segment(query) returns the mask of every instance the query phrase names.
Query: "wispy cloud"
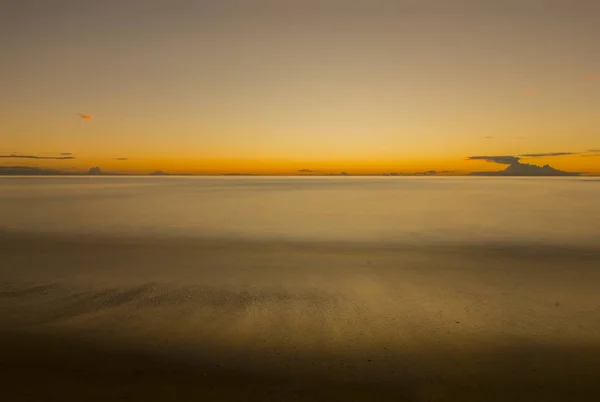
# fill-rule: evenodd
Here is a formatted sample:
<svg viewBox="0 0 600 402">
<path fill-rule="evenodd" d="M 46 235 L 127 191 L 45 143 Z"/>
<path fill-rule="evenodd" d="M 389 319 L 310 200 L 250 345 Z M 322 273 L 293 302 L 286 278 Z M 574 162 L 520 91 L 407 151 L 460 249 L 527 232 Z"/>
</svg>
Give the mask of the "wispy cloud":
<svg viewBox="0 0 600 402">
<path fill-rule="evenodd" d="M 560 156 L 575 155 L 580 153 L 568 152 L 555 152 L 553 153 L 547 153 L 527 154 L 523 154 L 519 156 L 526 157 L 547 157 Z"/>
<path fill-rule="evenodd" d="M 67 156 L 71 156 L 74 154 L 70 152 L 43 152 L 44 155 L 56 155 Z M 20 152 L 13 152 L 10 154 L 20 154 Z"/>
<path fill-rule="evenodd" d="M 587 153 L 580 155 L 583 157 L 600 157 L 600 149 L 589 149 Z"/>
<path fill-rule="evenodd" d="M 124 157 L 120 157 L 118 158 L 113 158 L 113 160 L 124 161 L 128 161 L 129 159 Z"/>
<path fill-rule="evenodd" d="M 580 152 L 552 152 L 550 153 L 533 153 L 514 155 L 490 156 L 470 156 L 465 159 L 470 160 L 483 160 L 494 163 L 511 165 L 517 163 L 524 158 L 552 157 L 562 156 L 577 155 L 583 154 Z"/>
<path fill-rule="evenodd" d="M 92 120 L 94 119 L 91 115 L 83 113 L 79 113 L 79 116 L 84 120 Z"/>
<path fill-rule="evenodd" d="M 66 160 L 77 159 L 71 154 L 66 154 L 63 156 L 44 156 L 26 155 L 10 154 L 8 155 L 0 155 L 0 158 L 17 159 L 33 159 L 56 160 Z"/>
<path fill-rule="evenodd" d="M 301 169 L 297 171 L 300 173 L 315 173 L 319 171 L 308 169 Z"/>
<path fill-rule="evenodd" d="M 501 164 L 505 164 L 510 165 L 518 163 L 521 158 L 514 156 L 470 156 L 465 159 L 468 160 L 484 160 L 488 162 Z"/>
</svg>

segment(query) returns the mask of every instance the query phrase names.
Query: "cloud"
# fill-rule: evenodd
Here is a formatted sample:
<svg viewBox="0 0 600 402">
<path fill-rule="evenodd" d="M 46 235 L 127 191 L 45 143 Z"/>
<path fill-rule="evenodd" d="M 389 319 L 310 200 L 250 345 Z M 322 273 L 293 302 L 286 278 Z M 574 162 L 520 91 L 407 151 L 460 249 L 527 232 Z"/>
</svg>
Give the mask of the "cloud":
<svg viewBox="0 0 600 402">
<path fill-rule="evenodd" d="M 600 80 L 600 74 L 590 74 L 592 75 L 587 75 L 583 77 L 586 80 L 591 80 L 589 81 L 596 80 Z"/>
<path fill-rule="evenodd" d="M 70 152 L 45 152 L 42 154 L 47 155 L 54 155 L 67 156 L 71 156 L 74 154 Z M 20 152 L 11 152 L 11 154 L 20 154 Z"/>
<path fill-rule="evenodd" d="M 548 157 L 559 156 L 574 155 L 579 153 L 569 152 L 555 152 L 553 153 L 547 153 L 527 154 L 523 154 L 519 156 L 528 157 Z"/>
<path fill-rule="evenodd" d="M 75 157 L 71 155 L 73 154 L 68 154 L 64 153 L 66 154 L 60 154 L 64 156 L 46 156 L 24 155 L 11 154 L 7 155 L 0 155 L 0 158 L 6 158 L 13 159 L 11 158 L 31 159 L 35 159 L 56 160 L 68 160 L 75 159 Z"/>
<path fill-rule="evenodd" d="M 553 168 L 549 165 L 540 166 L 520 163 L 521 157 L 546 157 L 553 156 L 574 155 L 578 153 L 566 152 L 556 152 L 554 153 L 524 154 L 517 156 L 474 156 L 466 158 L 468 160 L 484 160 L 488 162 L 509 165 L 507 168 L 501 171 L 485 172 L 472 172 L 471 175 L 490 176 L 579 176 L 580 172 L 569 172 L 563 171 Z"/>
<path fill-rule="evenodd" d="M 512 164 L 519 163 L 520 158 L 515 156 L 472 156 L 465 158 L 468 160 L 485 160 L 485 161 L 494 163 L 512 165 Z"/>
<path fill-rule="evenodd" d="M 591 149 L 589 150 L 587 151 L 589 152 L 600 152 L 600 149 Z"/>
<path fill-rule="evenodd" d="M 490 136 L 486 136 L 482 138 L 488 139 L 492 139 L 494 137 Z"/>
<path fill-rule="evenodd" d="M 100 167 L 93 167 L 89 169 L 88 174 L 91 175 L 100 175 L 104 174 Z"/>
<path fill-rule="evenodd" d="M 54 169 L 47 169 L 38 167 L 24 166 L 0 166 L 0 175 L 55 175 L 66 174 L 62 172 Z"/>
<path fill-rule="evenodd" d="M 155 170 L 157 171 L 150 172 L 149 175 L 156 176 L 168 175 L 169 174 L 161 170 Z"/>
<path fill-rule="evenodd" d="M 79 113 L 79 116 L 84 120 L 92 120 L 94 119 L 91 115 L 83 113 Z"/>
<path fill-rule="evenodd" d="M 297 171 L 300 173 L 315 173 L 319 171 L 308 169 L 301 169 Z"/>
<path fill-rule="evenodd" d="M 562 156 L 577 155 L 582 154 L 578 152 L 554 152 L 552 153 L 534 153 L 515 155 L 491 156 L 472 156 L 465 158 L 468 160 L 483 160 L 494 163 L 511 165 L 519 162 L 523 158 L 550 157 Z"/>
<path fill-rule="evenodd" d="M 118 158 L 113 158 L 113 160 L 123 161 L 127 161 L 129 160 L 128 158 L 120 157 Z"/>
</svg>

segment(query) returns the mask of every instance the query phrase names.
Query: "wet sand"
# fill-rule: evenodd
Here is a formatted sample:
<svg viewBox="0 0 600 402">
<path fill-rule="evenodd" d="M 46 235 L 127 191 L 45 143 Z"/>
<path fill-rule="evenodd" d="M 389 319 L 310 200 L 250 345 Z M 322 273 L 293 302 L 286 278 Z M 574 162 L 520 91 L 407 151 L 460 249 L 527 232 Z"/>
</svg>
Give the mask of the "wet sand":
<svg viewBox="0 0 600 402">
<path fill-rule="evenodd" d="M 208 239 L 169 239 L 53 236 L 6 233 L 0 236 L 0 251 L 3 262 L 0 272 L 0 368 L 6 400 L 128 400 L 151 401 L 182 400 L 293 400 L 519 401 L 588 401 L 600 396 L 600 299 L 597 295 L 600 255 L 598 249 L 540 245 L 518 246 L 501 244 L 424 247 L 373 244 L 260 242 Z"/>
<path fill-rule="evenodd" d="M 472 376 L 468 382 L 452 383 L 430 373 L 429 381 L 399 377 L 394 381 L 362 381 L 324 380 L 314 376 L 295 377 L 282 372 L 277 375 L 232 370 L 212 364 L 194 363 L 154 355 L 151 351 L 142 352 L 94 344 L 74 339 L 18 333 L 8 334 L 4 332 L 1 337 L 2 351 L 0 374 L 3 379 L 3 398 L 12 401 L 78 401 L 82 400 L 101 401 L 111 400 L 166 401 L 178 400 L 255 401 L 326 401 L 330 400 L 351 401 L 507 401 L 582 401 L 595 400 L 600 393 L 597 381 L 600 354 L 598 349 L 581 347 L 569 349 L 548 345 L 546 349 L 534 346 L 515 349 L 497 350 L 495 355 L 484 355 L 477 357 L 495 366 L 493 375 L 485 373 Z M 444 372 L 444 355 L 429 357 L 439 360 L 438 374 Z M 418 361 L 407 361 L 403 364 L 420 366 Z M 364 370 L 368 371 L 369 361 L 364 361 Z M 253 361 L 246 361 L 246 365 L 253 366 Z"/>
</svg>

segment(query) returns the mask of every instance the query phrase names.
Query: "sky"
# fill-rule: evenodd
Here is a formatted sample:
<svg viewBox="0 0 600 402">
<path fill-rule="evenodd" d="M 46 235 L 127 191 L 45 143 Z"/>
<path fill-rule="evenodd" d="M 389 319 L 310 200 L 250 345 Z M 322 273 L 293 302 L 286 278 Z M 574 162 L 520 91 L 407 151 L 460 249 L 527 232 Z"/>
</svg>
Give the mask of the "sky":
<svg viewBox="0 0 600 402">
<path fill-rule="evenodd" d="M 299 171 L 361 173 L 446 171 L 458 174 L 507 168 L 497 158 L 515 156 L 522 163 L 551 166 L 564 171 L 600 173 L 600 2 L 596 0 L 215 0 L 3 0 L 0 5 L 0 166 L 32 166 L 63 171 L 86 171 L 95 165 L 108 172 L 143 173 L 158 170 L 175 173 L 216 174 L 226 173 L 303 174 Z"/>
</svg>

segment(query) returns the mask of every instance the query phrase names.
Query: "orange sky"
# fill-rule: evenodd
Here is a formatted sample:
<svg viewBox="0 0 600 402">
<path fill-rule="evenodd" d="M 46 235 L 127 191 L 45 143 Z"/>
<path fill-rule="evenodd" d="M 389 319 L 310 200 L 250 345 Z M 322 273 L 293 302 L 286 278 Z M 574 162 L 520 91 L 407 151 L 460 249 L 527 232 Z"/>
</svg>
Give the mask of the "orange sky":
<svg viewBox="0 0 600 402">
<path fill-rule="evenodd" d="M 548 164 L 560 170 L 600 173 L 600 156 L 589 150 L 600 149 L 600 9 L 598 1 L 504 1 L 467 1 L 450 5 L 444 0 L 346 0 L 270 2 L 260 0 L 175 2 L 161 0 L 106 2 L 79 7 L 78 1 L 40 2 L 37 8 L 16 2 L 0 15 L 0 47 L 4 61 L 0 99 L 0 156 L 0 166 L 33 166 L 84 172 L 96 165 L 107 171 L 142 174 L 158 169 L 174 173 L 218 173 L 296 174 L 300 169 L 361 174 L 450 170 L 459 175 L 473 171 L 505 169 L 506 165 L 480 161 L 465 161 L 467 156 L 569 152 L 574 155 L 523 159 L 521 163 Z M 39 157 L 53 153 L 72 153 L 75 159 L 9 158 L 14 153 Z"/>
</svg>

